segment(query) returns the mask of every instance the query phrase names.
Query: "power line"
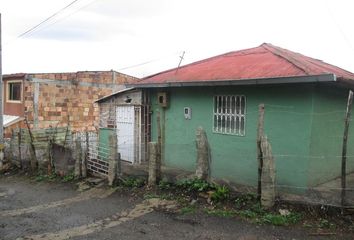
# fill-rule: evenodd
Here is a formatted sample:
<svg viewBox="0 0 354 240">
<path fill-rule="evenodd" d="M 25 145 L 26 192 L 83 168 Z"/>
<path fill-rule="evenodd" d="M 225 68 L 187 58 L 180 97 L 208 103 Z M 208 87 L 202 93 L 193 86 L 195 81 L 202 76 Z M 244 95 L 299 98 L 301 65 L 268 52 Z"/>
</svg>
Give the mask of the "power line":
<svg viewBox="0 0 354 240">
<path fill-rule="evenodd" d="M 351 42 L 342 28 L 338 21 L 337 21 L 335 16 L 334 13 L 329 5 L 329 4 L 328 0 L 326 0 L 326 6 L 330 16 L 334 24 L 335 25 L 342 36 L 344 40 L 351 50 L 354 51 L 354 48 Z"/>
<path fill-rule="evenodd" d="M 147 64 L 159 61 L 168 57 L 173 56 L 180 53 L 181 52 L 175 52 L 175 53 L 167 55 L 157 58 L 144 62 L 138 64 L 132 65 L 118 69 L 118 71 L 125 70 L 127 69 L 139 67 Z"/>
<path fill-rule="evenodd" d="M 23 37 L 31 32 L 32 32 L 42 25 L 47 22 L 51 19 L 59 14 L 63 11 L 67 9 L 74 4 L 79 1 L 82 1 L 80 0 L 75 0 L 73 1 L 61 9 L 56 12 L 39 23 L 33 27 L 28 30 L 17 36 L 17 38 L 19 38 Z"/>
<path fill-rule="evenodd" d="M 47 25 L 40 29 L 38 30 L 40 31 L 46 28 L 51 27 L 51 26 L 56 24 L 73 15 L 85 8 L 91 5 L 98 0 L 94 0 L 85 5 L 79 8 L 75 11 L 69 14 L 64 17 L 57 20 L 48 25 Z M 30 34 L 34 34 L 32 33 L 34 32 L 30 33 Z"/>
</svg>

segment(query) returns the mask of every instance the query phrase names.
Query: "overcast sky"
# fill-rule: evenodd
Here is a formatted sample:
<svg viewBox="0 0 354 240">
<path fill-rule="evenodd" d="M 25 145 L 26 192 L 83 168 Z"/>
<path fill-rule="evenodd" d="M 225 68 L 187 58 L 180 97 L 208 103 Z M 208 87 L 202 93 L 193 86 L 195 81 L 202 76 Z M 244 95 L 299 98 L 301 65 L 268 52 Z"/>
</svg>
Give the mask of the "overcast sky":
<svg viewBox="0 0 354 240">
<path fill-rule="evenodd" d="M 0 0 L 0 10 L 2 17 L 3 73 L 65 72 L 87 70 L 115 70 L 139 77 L 148 75 L 177 66 L 184 50 L 185 56 L 182 65 L 198 60 L 231 51 L 254 47 L 266 42 L 322 60 L 354 72 L 354 0 L 266 0 L 103 0 L 79 0 L 33 32 L 20 38 L 18 36 L 72 2 L 74 0 Z"/>
</svg>

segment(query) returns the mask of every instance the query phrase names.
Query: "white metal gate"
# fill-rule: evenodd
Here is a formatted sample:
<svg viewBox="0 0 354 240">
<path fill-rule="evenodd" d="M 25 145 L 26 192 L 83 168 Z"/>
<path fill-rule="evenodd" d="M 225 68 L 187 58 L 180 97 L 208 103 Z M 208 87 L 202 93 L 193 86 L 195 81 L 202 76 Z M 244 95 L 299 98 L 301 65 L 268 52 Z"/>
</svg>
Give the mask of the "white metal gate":
<svg viewBox="0 0 354 240">
<path fill-rule="evenodd" d="M 134 162 L 135 142 L 134 143 L 135 136 L 134 132 L 135 120 L 135 115 L 134 106 L 118 106 L 116 109 L 117 138 L 118 142 L 118 151 L 121 155 L 121 159 L 132 163 Z"/>
</svg>

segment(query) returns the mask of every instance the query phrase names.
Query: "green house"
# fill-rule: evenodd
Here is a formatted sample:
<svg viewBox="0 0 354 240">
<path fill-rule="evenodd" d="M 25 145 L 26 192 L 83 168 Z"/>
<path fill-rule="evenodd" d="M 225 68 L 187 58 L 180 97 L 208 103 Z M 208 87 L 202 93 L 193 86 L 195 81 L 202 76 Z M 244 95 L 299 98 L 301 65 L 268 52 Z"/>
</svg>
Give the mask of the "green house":
<svg viewBox="0 0 354 240">
<path fill-rule="evenodd" d="M 258 47 L 224 54 L 156 74 L 142 79 L 139 84 L 131 85 L 149 96 L 151 126 L 147 130 L 151 136 L 150 141 L 158 141 L 157 116 L 160 116 L 162 147 L 162 160 L 164 166 L 194 172 L 196 165 L 195 131 L 201 126 L 206 132 L 211 152 L 211 177 L 240 185 L 252 187 L 257 187 L 257 153 L 256 140 L 257 136 L 258 110 L 260 103 L 265 105 L 264 132 L 271 144 L 275 161 L 277 188 L 279 192 L 306 192 L 310 189 L 331 184 L 338 184 L 341 176 L 343 137 L 348 95 L 349 90 L 354 86 L 354 74 L 319 60 L 268 44 L 263 44 Z M 354 164 L 354 126 L 350 126 L 346 162 L 347 179 L 353 178 Z"/>
</svg>

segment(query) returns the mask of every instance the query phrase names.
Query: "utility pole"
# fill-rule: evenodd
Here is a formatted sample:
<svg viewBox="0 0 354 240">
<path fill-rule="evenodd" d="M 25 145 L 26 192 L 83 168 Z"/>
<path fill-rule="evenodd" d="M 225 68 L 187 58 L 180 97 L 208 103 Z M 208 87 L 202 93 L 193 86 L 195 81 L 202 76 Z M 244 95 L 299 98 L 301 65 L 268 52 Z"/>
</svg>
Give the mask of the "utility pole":
<svg viewBox="0 0 354 240">
<path fill-rule="evenodd" d="M 3 90 L 2 71 L 2 40 L 1 36 L 2 30 L 1 25 L 2 27 L 1 20 L 1 12 L 0 14 L 0 170 L 4 169 L 3 168 L 4 152 L 4 142 L 3 123 Z"/>
<path fill-rule="evenodd" d="M 3 122 L 3 91 L 2 66 L 2 27 L 1 16 L 1 12 L 0 14 L 0 144 L 3 144 L 4 142 Z"/>
</svg>

